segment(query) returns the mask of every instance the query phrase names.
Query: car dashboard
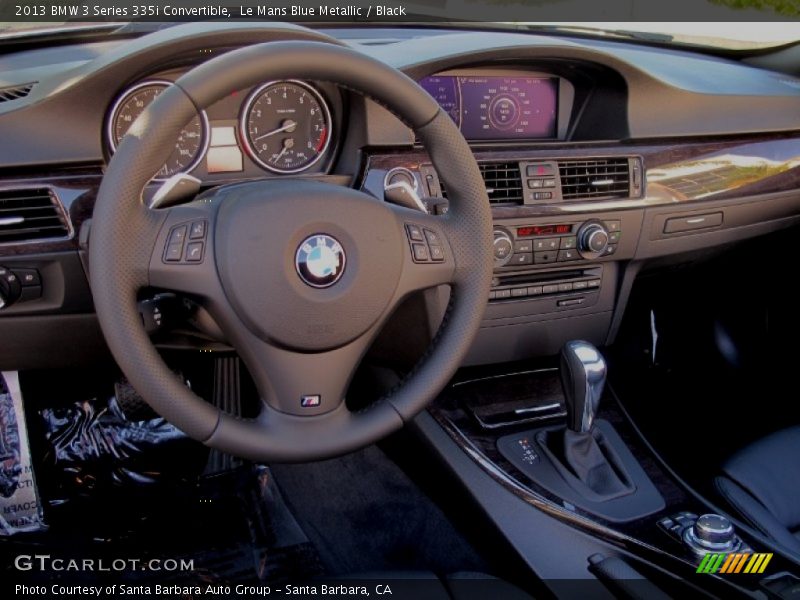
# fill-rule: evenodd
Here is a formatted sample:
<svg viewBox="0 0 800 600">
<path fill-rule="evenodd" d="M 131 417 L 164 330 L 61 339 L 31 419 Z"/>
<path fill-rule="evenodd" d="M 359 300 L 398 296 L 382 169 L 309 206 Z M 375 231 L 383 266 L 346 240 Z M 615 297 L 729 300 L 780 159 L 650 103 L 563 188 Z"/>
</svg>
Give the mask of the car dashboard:
<svg viewBox="0 0 800 600">
<path fill-rule="evenodd" d="M 93 206 L 104 170 L 130 124 L 158 94 L 194 66 L 230 50 L 261 42 L 303 40 L 349 45 L 399 69 L 422 86 L 454 120 L 472 148 L 486 186 L 494 221 L 494 247 L 474 250 L 493 254 L 494 276 L 483 324 L 466 364 L 486 364 L 554 354 L 565 340 L 580 338 L 602 345 L 613 341 L 636 277 L 654 263 L 689 261 L 694 254 L 795 224 L 800 220 L 800 140 L 798 113 L 800 79 L 695 52 L 616 42 L 497 32 L 456 32 L 445 29 L 309 29 L 287 25 L 195 23 L 127 39 L 25 49 L 0 56 L 0 293 L 1 368 L 17 369 L 66 366 L 106 352 L 91 303 L 86 254 Z M 260 178 L 314 178 L 364 190 L 379 202 L 390 201 L 398 183 L 412 190 L 428 213 L 448 212 L 447 191 L 412 130 L 380 105 L 328 82 L 287 79 L 234 91 L 187 123 L 171 157 L 144 193 L 150 195 L 174 175 L 192 176 L 201 189 Z M 435 290 L 424 304 L 425 320 L 433 331 L 447 307 L 448 290 Z"/>
</svg>

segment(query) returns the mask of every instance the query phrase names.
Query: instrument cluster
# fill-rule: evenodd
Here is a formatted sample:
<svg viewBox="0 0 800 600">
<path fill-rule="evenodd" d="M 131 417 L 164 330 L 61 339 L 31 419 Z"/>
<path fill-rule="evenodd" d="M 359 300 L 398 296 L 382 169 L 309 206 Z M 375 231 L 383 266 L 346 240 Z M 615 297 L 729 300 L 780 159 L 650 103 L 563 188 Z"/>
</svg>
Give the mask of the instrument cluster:
<svg viewBox="0 0 800 600">
<path fill-rule="evenodd" d="M 281 175 L 305 172 L 324 172 L 332 157 L 334 134 L 338 126 L 333 117 L 341 101 L 338 88 L 297 80 L 268 81 L 250 90 L 238 90 L 199 113 L 182 129 L 167 161 L 154 176 L 154 180 L 163 180 L 179 173 L 189 173 L 202 180 L 222 178 L 255 176 L 268 172 Z M 119 93 L 106 116 L 106 145 L 109 156 L 114 152 L 134 122 L 144 111 L 181 73 L 173 73 L 137 82 Z"/>
</svg>

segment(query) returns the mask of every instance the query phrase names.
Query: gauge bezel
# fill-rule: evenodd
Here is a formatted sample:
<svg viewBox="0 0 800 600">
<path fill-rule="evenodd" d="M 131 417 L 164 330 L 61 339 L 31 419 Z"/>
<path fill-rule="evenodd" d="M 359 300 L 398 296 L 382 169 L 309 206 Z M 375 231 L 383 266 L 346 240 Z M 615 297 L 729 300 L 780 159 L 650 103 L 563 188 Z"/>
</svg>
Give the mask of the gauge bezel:
<svg viewBox="0 0 800 600">
<path fill-rule="evenodd" d="M 304 81 L 292 79 L 268 81 L 260 85 L 252 91 L 243 105 L 239 119 L 239 131 L 242 145 L 250 159 L 261 167 L 275 173 L 284 174 L 300 173 L 309 169 L 322 159 L 329 149 L 334 131 L 334 126 L 329 105 L 321 92 L 310 84 Z M 312 161 L 300 168 L 294 169 L 285 169 L 272 166 L 262 160 L 251 144 L 247 124 L 247 118 L 255 100 L 261 96 L 266 89 L 275 85 L 289 83 L 307 89 L 322 107 L 329 131 L 324 146 Z"/>
<path fill-rule="evenodd" d="M 108 113 L 106 128 L 106 135 L 111 155 L 118 149 L 114 139 L 114 126 L 118 112 L 124 102 L 136 91 L 145 87 L 160 86 L 166 89 L 176 84 L 172 81 L 164 79 L 147 79 L 125 89 L 119 94 Z M 209 120 L 205 109 L 197 112 L 200 117 L 202 140 L 200 148 L 196 158 L 184 169 L 177 171 L 172 175 L 180 173 L 189 174 L 198 167 L 208 151 L 211 136 Z M 165 177 L 154 177 L 152 181 L 166 181 L 170 176 Z"/>
</svg>

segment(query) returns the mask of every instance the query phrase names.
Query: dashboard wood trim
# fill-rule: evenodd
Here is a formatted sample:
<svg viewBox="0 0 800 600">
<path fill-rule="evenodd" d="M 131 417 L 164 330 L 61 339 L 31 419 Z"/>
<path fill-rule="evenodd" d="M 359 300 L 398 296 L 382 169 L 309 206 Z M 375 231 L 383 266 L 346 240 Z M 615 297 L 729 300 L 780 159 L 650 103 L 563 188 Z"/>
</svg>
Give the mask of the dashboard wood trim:
<svg viewBox="0 0 800 600">
<path fill-rule="evenodd" d="M 646 193 L 642 199 L 630 200 L 562 203 L 558 205 L 500 206 L 492 207 L 495 219 L 515 218 L 550 214 L 640 208 L 708 200 L 731 199 L 800 189 L 800 132 L 715 139 L 627 141 L 565 144 L 537 143 L 529 147 L 520 146 L 499 148 L 476 147 L 474 151 L 477 161 L 556 159 L 637 156 L 642 157 L 645 169 Z M 414 171 L 429 161 L 425 152 L 419 148 L 403 152 L 375 153 L 368 155 L 362 186 L 371 170 L 386 171 L 392 168 L 404 167 Z"/>
</svg>

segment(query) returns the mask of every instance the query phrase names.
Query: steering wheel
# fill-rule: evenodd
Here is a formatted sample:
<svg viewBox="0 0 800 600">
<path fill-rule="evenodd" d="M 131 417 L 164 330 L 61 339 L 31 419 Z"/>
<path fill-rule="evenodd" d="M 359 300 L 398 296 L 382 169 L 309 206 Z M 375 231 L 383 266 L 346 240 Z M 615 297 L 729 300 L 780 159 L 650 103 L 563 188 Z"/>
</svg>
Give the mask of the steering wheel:
<svg viewBox="0 0 800 600">
<path fill-rule="evenodd" d="M 111 352 L 129 381 L 154 410 L 189 436 L 219 450 L 258 461 L 293 462 L 325 458 L 361 448 L 402 427 L 440 392 L 459 366 L 480 326 L 491 281 L 492 220 L 485 188 L 472 152 L 452 121 L 416 83 L 392 67 L 347 48 L 319 42 L 269 42 L 230 52 L 188 71 L 158 97 L 135 122 L 110 161 L 98 193 L 92 221 L 89 256 L 92 287 L 97 316 Z M 448 190 L 449 214 L 434 216 L 388 204 L 351 188 L 303 180 L 262 180 L 226 185 L 202 194 L 189 204 L 151 210 L 141 199 L 144 187 L 169 156 L 181 128 L 201 110 L 230 93 L 265 81 L 293 78 L 329 81 L 363 94 L 385 106 L 416 132 Z M 137 292 L 149 286 L 191 296 L 207 308 L 249 369 L 261 399 L 259 416 L 248 420 L 222 412 L 196 395 L 166 366 L 143 327 L 137 307 Z M 452 291 L 444 319 L 427 352 L 413 369 L 391 392 L 362 411 L 350 411 L 343 399 L 356 367 L 392 311 L 412 292 L 448 283 Z M 174 243 L 195 244 L 190 255 L 169 249 Z"/>
</svg>

